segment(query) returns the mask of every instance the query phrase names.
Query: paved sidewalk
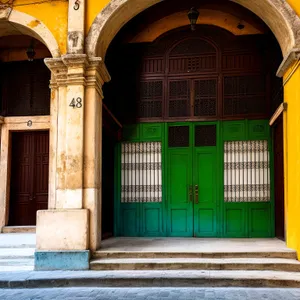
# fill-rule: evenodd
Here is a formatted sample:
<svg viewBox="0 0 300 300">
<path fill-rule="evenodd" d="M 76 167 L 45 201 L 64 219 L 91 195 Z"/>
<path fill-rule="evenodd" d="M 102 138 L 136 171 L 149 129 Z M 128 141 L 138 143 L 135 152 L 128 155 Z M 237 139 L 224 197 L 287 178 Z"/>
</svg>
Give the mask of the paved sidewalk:
<svg viewBox="0 0 300 300">
<path fill-rule="evenodd" d="M 4 290 L 0 290 L 0 299 L 3 300 L 84 300 L 95 300 L 99 299 L 104 300 L 112 300 L 116 299 L 121 300 L 192 300 L 200 299 L 207 300 L 296 300 L 300 300 L 300 289 L 260 289 L 238 288 L 53 288 L 51 289 L 16 289 L 12 290 L 8 289 Z"/>
</svg>

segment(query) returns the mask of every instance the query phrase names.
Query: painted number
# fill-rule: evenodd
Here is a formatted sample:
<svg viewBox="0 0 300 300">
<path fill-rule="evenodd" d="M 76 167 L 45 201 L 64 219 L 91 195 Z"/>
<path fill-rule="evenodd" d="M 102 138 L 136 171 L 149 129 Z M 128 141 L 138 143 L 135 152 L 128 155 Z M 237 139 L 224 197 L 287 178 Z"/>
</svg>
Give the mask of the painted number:
<svg viewBox="0 0 300 300">
<path fill-rule="evenodd" d="M 78 10 L 80 7 L 79 0 L 76 0 L 74 5 L 73 8 L 74 10 Z"/>
<path fill-rule="evenodd" d="M 81 108 L 82 106 L 82 98 L 78 97 L 79 98 L 74 99 L 76 98 L 73 98 L 69 105 L 70 107 L 75 108 Z"/>
</svg>

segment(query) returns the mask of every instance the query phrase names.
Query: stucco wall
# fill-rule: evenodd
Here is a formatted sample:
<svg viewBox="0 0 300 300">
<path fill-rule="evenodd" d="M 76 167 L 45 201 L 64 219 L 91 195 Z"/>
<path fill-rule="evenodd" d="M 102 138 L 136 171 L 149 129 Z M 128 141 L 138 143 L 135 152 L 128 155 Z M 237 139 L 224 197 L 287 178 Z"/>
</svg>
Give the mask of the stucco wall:
<svg viewBox="0 0 300 300">
<path fill-rule="evenodd" d="M 58 44 L 61 54 L 65 54 L 67 48 L 66 44 L 67 44 L 68 6 L 68 1 L 57 1 L 49 2 L 38 4 L 34 4 L 26 5 L 30 1 L 20 0 L 16 0 L 13 5 L 13 9 L 18 11 L 23 12 L 34 17 L 45 24 L 52 33 L 56 40 Z M 37 26 L 34 22 L 28 25 L 32 27 Z"/>
<path fill-rule="evenodd" d="M 284 96 L 285 100 L 288 104 L 287 112 L 284 113 L 284 129 L 285 161 L 285 213 L 287 229 L 287 243 L 289 247 L 296 249 L 298 253 L 298 257 L 300 257 L 300 224 L 299 220 L 300 202 L 300 133 L 300 87 L 299 89 L 300 81 L 300 72 L 299 63 L 289 70 L 285 77 L 285 81 Z"/>
</svg>

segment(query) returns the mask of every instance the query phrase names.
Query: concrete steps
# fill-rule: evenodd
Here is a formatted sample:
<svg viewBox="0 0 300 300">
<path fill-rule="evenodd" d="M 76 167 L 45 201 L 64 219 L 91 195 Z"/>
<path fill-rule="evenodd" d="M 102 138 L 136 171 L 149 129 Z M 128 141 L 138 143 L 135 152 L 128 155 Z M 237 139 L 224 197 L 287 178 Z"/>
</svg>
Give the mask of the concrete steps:
<svg viewBox="0 0 300 300">
<path fill-rule="evenodd" d="M 94 252 L 90 265 L 90 269 L 99 274 L 98 276 L 105 276 L 106 283 L 118 286 L 160 286 L 199 287 L 203 286 L 226 287 L 300 287 L 300 263 L 297 259 L 296 252 L 290 249 L 285 249 L 276 252 L 276 248 L 272 251 L 245 251 L 239 252 L 234 250 L 225 252 L 219 251 L 190 252 L 144 251 L 115 251 L 101 250 Z"/>
<path fill-rule="evenodd" d="M 21 234 L 14 233 L 10 234 L 0 234 L 0 270 L 4 272 L 15 271 L 30 271 L 34 269 L 34 263 L 35 241 L 35 235 L 31 234 Z"/>
<path fill-rule="evenodd" d="M 249 252 L 239 252 L 235 251 L 219 252 L 179 252 L 171 251 L 169 252 L 163 251 L 107 251 L 99 250 L 94 252 L 92 256 L 95 259 L 112 259 L 131 258 L 135 259 L 140 258 L 155 258 L 159 259 L 168 258 L 281 258 L 297 260 L 297 255 L 295 250 L 287 249 L 283 251 L 271 251 Z"/>
<path fill-rule="evenodd" d="M 296 272 L 300 272 L 300 262 L 294 259 L 276 258 L 135 258 L 137 259 L 129 258 L 121 258 L 117 259 L 93 259 L 90 263 L 90 269 L 95 270 L 263 270 Z"/>
<path fill-rule="evenodd" d="M 279 287 L 283 288 L 287 287 L 300 288 L 300 274 L 293 272 L 267 271 L 225 271 L 189 270 L 161 271 L 155 270 L 150 272 L 140 271 L 127 271 L 58 271 L 20 272 L 0 272 L 0 288 L 42 288 L 65 287 L 161 287 Z"/>
</svg>

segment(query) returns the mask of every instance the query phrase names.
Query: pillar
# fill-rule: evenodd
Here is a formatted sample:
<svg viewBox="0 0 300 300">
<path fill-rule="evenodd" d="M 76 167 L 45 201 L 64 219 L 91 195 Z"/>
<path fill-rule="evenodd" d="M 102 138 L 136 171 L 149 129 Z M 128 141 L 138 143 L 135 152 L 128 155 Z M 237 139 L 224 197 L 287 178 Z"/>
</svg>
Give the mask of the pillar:
<svg viewBox="0 0 300 300">
<path fill-rule="evenodd" d="M 94 251 L 100 247 L 101 235 L 101 204 L 102 150 L 102 100 L 103 96 L 102 89 L 102 85 L 111 79 L 101 58 L 97 57 L 89 59 L 89 66 L 86 72 L 85 108 L 84 137 L 84 203 L 84 208 L 89 209 L 90 213 L 90 240 L 89 244 L 90 250 Z"/>
<path fill-rule="evenodd" d="M 101 235 L 101 204 L 102 116 L 102 84 L 110 79 L 109 75 L 101 58 L 89 58 L 84 54 L 68 54 L 58 59 L 46 59 L 45 63 L 52 72 L 51 89 L 51 117 L 50 140 L 50 156 L 52 160 L 49 172 L 50 189 L 49 198 L 49 209 L 37 212 L 37 238 L 35 258 L 35 270 L 52 270 L 56 269 L 73 270 L 83 270 L 89 268 L 90 249 L 93 251 L 100 247 Z"/>
<path fill-rule="evenodd" d="M 85 54 L 69 54 L 57 59 L 46 59 L 45 62 L 52 72 L 55 82 L 51 86 L 52 90 L 51 95 L 57 102 L 56 108 L 51 109 L 50 150 L 50 156 L 56 158 L 54 175 L 50 173 L 50 185 L 52 189 L 50 199 L 51 206 L 49 210 L 38 211 L 36 232 L 37 236 L 35 259 L 35 270 L 66 269 L 70 270 L 89 269 L 89 210 L 83 208 L 83 165 L 85 90 L 85 70 L 88 64 Z"/>
</svg>

